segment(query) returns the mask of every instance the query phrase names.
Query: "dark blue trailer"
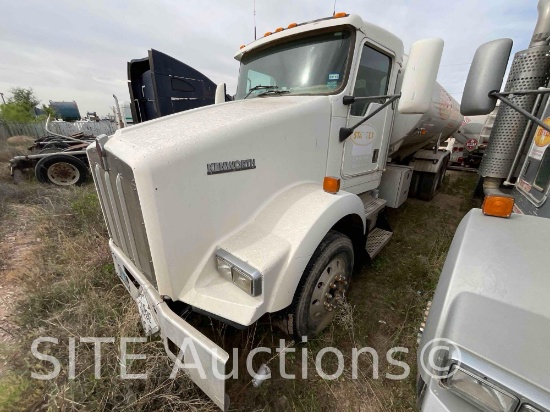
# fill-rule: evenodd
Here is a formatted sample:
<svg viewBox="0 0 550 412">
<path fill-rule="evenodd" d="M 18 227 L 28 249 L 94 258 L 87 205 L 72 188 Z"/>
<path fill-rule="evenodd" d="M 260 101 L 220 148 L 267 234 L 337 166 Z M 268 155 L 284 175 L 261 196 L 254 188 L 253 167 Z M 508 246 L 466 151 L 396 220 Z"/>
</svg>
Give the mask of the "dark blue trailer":
<svg viewBox="0 0 550 412">
<path fill-rule="evenodd" d="M 56 118 L 65 121 L 74 121 L 81 120 L 80 113 L 76 101 L 68 102 L 58 102 L 50 101 L 50 108 L 54 109 L 56 114 Z"/>
<path fill-rule="evenodd" d="M 148 53 L 148 57 L 141 59 L 135 59 L 128 62 L 128 83 L 131 102 L 131 107 L 134 124 L 179 112 L 213 104 L 215 99 L 216 84 L 197 70 L 157 50 L 151 49 Z"/>
</svg>

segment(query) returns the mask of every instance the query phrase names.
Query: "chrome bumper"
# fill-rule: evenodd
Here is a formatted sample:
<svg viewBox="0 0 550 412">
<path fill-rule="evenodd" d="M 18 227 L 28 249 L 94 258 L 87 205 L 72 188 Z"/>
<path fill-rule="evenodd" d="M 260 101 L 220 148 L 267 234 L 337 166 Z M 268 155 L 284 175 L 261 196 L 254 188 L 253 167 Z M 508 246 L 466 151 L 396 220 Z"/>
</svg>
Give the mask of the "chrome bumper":
<svg viewBox="0 0 550 412">
<path fill-rule="evenodd" d="M 175 361 L 179 350 L 184 345 L 183 357 L 179 357 L 182 364 L 193 366 L 183 368 L 193 382 L 223 410 L 227 410 L 230 401 L 225 393 L 225 379 L 221 377 L 226 374 L 226 365 L 229 359 L 229 354 L 188 323 L 174 313 L 162 299 L 159 294 L 147 280 L 111 240 L 109 243 L 117 273 L 136 302 L 141 295 L 145 296 L 163 341 L 166 352 L 171 359 Z"/>
</svg>

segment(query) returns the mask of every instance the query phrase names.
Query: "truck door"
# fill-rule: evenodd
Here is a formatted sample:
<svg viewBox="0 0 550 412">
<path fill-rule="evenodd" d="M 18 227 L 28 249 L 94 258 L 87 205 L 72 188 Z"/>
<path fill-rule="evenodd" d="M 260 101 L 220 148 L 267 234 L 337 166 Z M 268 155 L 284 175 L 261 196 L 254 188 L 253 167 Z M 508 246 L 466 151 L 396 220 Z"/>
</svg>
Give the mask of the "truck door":
<svg viewBox="0 0 550 412">
<path fill-rule="evenodd" d="M 390 132 L 393 110 L 390 105 L 384 109 L 367 122 L 355 129 L 354 133 L 345 141 L 341 175 L 343 179 L 349 179 L 381 170 L 380 162 L 385 162 L 385 153 L 381 156 L 383 137 Z M 362 47 L 360 60 L 355 81 L 353 96 L 358 97 L 378 96 L 388 94 L 388 88 L 392 65 L 392 57 L 389 53 L 385 52 L 366 42 Z M 347 122 L 348 127 L 354 125 L 365 116 L 381 106 L 382 101 L 359 101 L 351 104 Z"/>
</svg>

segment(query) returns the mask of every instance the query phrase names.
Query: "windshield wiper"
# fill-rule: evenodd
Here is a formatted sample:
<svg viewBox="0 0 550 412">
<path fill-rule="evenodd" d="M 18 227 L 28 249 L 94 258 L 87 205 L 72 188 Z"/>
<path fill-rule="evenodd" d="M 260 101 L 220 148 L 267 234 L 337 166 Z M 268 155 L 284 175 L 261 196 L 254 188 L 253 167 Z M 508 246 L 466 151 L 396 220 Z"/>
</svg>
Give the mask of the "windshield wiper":
<svg viewBox="0 0 550 412">
<path fill-rule="evenodd" d="M 267 91 L 258 94 L 257 97 L 260 97 L 269 94 L 275 94 L 280 95 L 286 93 L 290 93 L 290 90 L 275 90 L 271 89 L 269 90 L 265 90 Z"/>
<path fill-rule="evenodd" d="M 244 97 L 243 100 L 245 99 L 254 91 L 262 89 L 278 89 L 278 86 L 256 85 L 258 86 L 256 86 L 252 87 L 249 91 Z"/>
</svg>

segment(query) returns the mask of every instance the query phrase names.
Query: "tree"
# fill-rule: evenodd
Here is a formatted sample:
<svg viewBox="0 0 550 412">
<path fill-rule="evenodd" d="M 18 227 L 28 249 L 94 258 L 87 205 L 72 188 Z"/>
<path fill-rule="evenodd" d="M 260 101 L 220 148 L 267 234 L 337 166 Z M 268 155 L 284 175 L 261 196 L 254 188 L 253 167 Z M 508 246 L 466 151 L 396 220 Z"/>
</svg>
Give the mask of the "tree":
<svg viewBox="0 0 550 412">
<path fill-rule="evenodd" d="M 55 120 L 57 116 L 57 113 L 55 109 L 51 106 L 47 106 L 43 104 L 42 105 L 41 109 L 44 114 L 43 113 L 43 117 L 47 118 L 49 115 L 51 120 Z"/>
<path fill-rule="evenodd" d="M 13 96 L 9 98 L 6 104 L 0 105 L 0 119 L 7 121 L 18 122 L 25 123 L 35 121 L 36 119 L 34 108 L 40 103 L 37 97 L 36 97 L 32 88 L 25 88 L 15 87 L 10 90 Z"/>
<path fill-rule="evenodd" d="M 8 103 L 15 103 L 32 109 L 38 105 L 40 100 L 36 97 L 32 88 L 24 89 L 26 88 L 15 87 L 10 90 L 13 96 L 8 99 Z"/>
</svg>

